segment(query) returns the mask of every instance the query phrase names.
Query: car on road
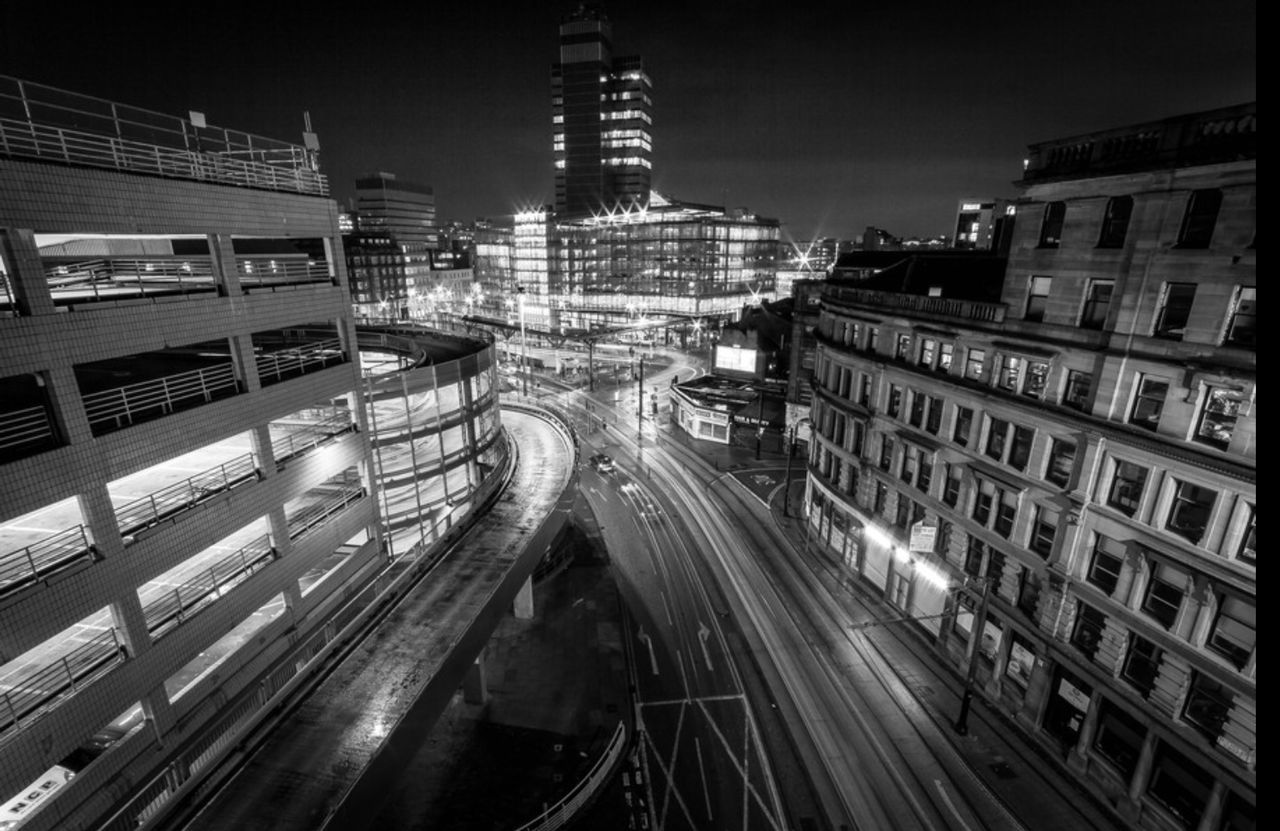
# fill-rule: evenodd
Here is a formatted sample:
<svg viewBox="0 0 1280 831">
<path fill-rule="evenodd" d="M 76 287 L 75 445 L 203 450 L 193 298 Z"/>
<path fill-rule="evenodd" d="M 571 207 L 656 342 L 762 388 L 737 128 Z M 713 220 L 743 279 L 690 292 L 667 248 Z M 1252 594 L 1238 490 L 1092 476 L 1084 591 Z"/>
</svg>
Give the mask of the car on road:
<svg viewBox="0 0 1280 831">
<path fill-rule="evenodd" d="M 603 473 L 609 473 L 614 471 L 615 467 L 613 459 L 606 454 L 600 453 L 590 457 L 589 461 L 598 472 Z"/>
</svg>

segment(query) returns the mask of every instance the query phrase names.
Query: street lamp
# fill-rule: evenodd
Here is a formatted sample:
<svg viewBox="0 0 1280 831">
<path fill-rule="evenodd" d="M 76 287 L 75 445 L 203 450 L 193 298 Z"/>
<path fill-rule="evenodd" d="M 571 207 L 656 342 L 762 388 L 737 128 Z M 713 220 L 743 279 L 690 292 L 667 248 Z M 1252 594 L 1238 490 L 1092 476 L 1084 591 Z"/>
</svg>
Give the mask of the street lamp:
<svg viewBox="0 0 1280 831">
<path fill-rule="evenodd" d="M 811 419 L 806 416 L 795 422 L 789 429 L 788 448 L 786 474 L 784 480 L 784 500 L 783 517 L 789 517 L 790 472 L 795 451 L 795 432 L 800 425 L 807 423 L 811 423 Z"/>
<path fill-rule="evenodd" d="M 957 733 L 965 736 L 968 731 L 967 721 L 973 696 L 973 690 L 978 662 L 978 652 L 981 647 L 981 639 L 984 632 L 990 597 L 991 581 L 988 576 L 982 579 L 982 591 L 980 604 L 972 627 L 969 659 L 959 714 L 954 726 Z M 961 592 L 970 587 L 971 581 L 967 580 L 960 587 Z"/>
</svg>

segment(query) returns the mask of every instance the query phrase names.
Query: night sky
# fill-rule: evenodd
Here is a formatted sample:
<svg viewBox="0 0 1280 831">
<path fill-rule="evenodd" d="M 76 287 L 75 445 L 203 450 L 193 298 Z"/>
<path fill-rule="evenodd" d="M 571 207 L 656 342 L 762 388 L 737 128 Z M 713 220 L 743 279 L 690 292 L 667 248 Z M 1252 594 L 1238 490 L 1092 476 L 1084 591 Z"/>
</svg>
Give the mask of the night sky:
<svg viewBox="0 0 1280 831">
<path fill-rule="evenodd" d="M 615 55 L 642 54 L 654 85 L 654 187 L 670 197 L 740 207 L 782 220 L 784 238 L 857 235 L 869 224 L 902 236 L 948 234 L 959 198 L 1012 196 L 1028 143 L 1256 99 L 1256 2 L 1127 0 L 1007 3 L 689 2 L 603 3 L 614 27 Z M 345 203 L 359 174 L 382 169 L 434 187 L 441 220 L 498 215 L 553 200 L 549 68 L 557 58 L 558 19 L 577 3 L 226 3 L 156 5 L 8 2 L 0 10 L 0 73 L 175 115 L 202 110 L 210 124 L 300 142 L 304 110 L 309 111 L 335 198 Z"/>
</svg>

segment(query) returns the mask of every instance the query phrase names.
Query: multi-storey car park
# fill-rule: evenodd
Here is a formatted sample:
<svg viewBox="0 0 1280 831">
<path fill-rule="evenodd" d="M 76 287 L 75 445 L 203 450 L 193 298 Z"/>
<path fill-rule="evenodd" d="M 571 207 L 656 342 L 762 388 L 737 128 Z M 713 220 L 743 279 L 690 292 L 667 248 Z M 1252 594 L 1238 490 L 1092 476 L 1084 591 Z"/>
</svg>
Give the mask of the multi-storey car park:
<svg viewBox="0 0 1280 831">
<path fill-rule="evenodd" d="M 428 553 L 495 484 L 506 467 L 491 349 L 486 342 L 354 326 L 335 205 L 311 149 L 0 77 L 0 526 L 0 827 L 86 827 L 105 820 L 129 828 L 153 815 L 230 748 L 248 726 L 307 674 L 391 572 Z"/>
<path fill-rule="evenodd" d="M 812 539 L 873 587 L 963 672 L 973 668 L 974 685 L 1136 828 L 1254 829 L 1256 796 L 1256 105 L 1250 104 L 1033 145 L 1026 163 L 1008 266 L 1003 280 L 913 284 L 888 275 L 830 283 L 822 296 L 811 416 L 814 430 L 806 495 Z"/>
</svg>

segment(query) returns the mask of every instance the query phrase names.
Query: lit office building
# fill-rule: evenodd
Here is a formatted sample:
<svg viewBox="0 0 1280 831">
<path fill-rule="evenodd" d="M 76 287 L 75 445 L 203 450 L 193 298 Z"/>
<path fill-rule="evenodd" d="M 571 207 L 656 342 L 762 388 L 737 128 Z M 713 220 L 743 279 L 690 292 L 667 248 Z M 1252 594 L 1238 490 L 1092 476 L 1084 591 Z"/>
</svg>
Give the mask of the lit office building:
<svg viewBox="0 0 1280 831">
<path fill-rule="evenodd" d="M 1002 254 L 1006 253 L 1014 215 L 1014 204 L 1011 200 L 999 199 L 992 200 L 966 199 L 960 201 L 957 210 L 956 228 L 952 240 L 952 247 L 961 250 L 995 250 Z"/>
<path fill-rule="evenodd" d="M 613 57 L 611 24 L 601 10 L 583 5 L 563 19 L 560 26 L 560 61 L 552 67 L 553 141 L 556 188 L 555 211 L 561 215 L 591 214 L 621 206 L 643 205 L 649 202 L 652 144 L 652 116 L 651 83 L 640 57 Z"/>
<path fill-rule="evenodd" d="M 818 331 L 807 500 L 812 538 L 917 624 L 918 630 L 963 671 L 976 661 L 976 688 L 1136 828 L 1213 830 L 1256 827 L 1256 105 L 1251 104 L 1033 145 L 1024 171 L 1007 271 L 1003 279 L 906 284 L 880 275 L 856 282 L 833 281 L 823 295 Z"/>
<path fill-rule="evenodd" d="M 778 222 L 739 210 L 728 212 L 716 207 L 669 201 L 655 193 L 647 209 L 617 211 L 584 219 L 559 221 L 551 228 L 549 290 L 553 309 L 563 309 L 566 325 L 582 328 L 624 325 L 647 316 L 736 320 L 744 307 L 774 297 L 777 265 Z"/>
<path fill-rule="evenodd" d="M 309 146 L 289 144 L 0 77 L 0 246 L 0 512 L 0 826 L 36 830 L 94 827 L 111 815 L 121 828 L 151 819 L 194 785 L 311 671 L 345 626 L 369 607 L 391 556 L 420 551 L 455 523 L 502 463 L 490 347 L 453 339 L 437 354 L 408 338 L 373 332 L 376 349 L 392 353 L 395 369 L 365 382 L 358 368 L 357 344 L 335 205 Z M 386 529 L 403 547 L 383 549 L 377 471 L 385 477 Z"/>
</svg>

